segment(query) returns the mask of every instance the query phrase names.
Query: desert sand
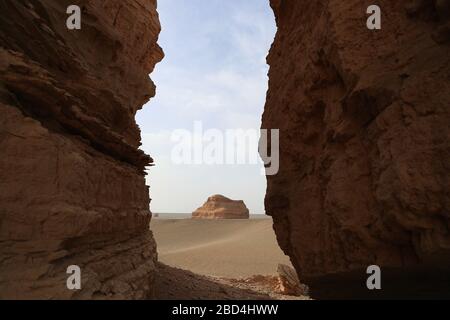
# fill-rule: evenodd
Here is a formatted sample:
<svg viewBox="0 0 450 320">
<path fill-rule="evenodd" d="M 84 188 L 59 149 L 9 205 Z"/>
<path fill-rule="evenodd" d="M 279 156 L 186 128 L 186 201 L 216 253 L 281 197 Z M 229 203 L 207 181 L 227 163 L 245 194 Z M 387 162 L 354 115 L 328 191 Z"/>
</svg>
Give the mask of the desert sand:
<svg viewBox="0 0 450 320">
<path fill-rule="evenodd" d="M 167 265 L 188 270 L 202 275 L 231 278 L 249 277 L 255 275 L 275 275 L 279 263 L 290 265 L 289 258 L 282 252 L 277 243 L 270 218 L 243 220 L 206 220 L 184 219 L 172 219 L 154 218 L 151 223 L 151 228 L 158 244 L 158 253 L 159 261 Z"/>
</svg>

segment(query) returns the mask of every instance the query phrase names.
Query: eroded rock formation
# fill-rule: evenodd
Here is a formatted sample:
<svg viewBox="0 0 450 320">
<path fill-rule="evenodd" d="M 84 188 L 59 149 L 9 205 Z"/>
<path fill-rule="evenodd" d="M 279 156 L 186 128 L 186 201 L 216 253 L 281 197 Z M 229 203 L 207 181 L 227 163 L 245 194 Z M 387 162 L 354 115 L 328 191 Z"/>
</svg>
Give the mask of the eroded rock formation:
<svg viewBox="0 0 450 320">
<path fill-rule="evenodd" d="M 232 200 L 228 198 L 221 195 L 215 195 L 210 197 L 209 197 L 202 207 L 199 208 L 192 213 L 192 218 L 197 219 L 249 219 L 249 211 L 245 204 L 242 200 Z"/>
<path fill-rule="evenodd" d="M 450 256 L 450 139 L 450 42 L 448 1 L 421 0 L 417 1 L 376 1 L 382 11 L 382 29 L 373 31 L 366 28 L 366 10 L 374 1 L 351 0 L 347 1 L 333 0 L 319 1 L 271 0 L 279 29 L 268 59 L 270 66 L 269 87 L 263 120 L 263 128 L 280 128 L 280 173 L 269 177 L 265 210 L 274 218 L 274 228 L 281 247 L 290 256 L 302 282 L 309 284 L 314 292 L 328 285 L 334 286 L 335 294 L 350 289 L 367 290 L 365 269 L 373 263 L 382 266 L 384 277 L 383 288 L 388 289 L 398 277 L 387 278 L 396 273 L 410 278 L 405 281 L 407 291 L 419 277 L 410 276 L 416 271 L 432 283 L 432 277 L 449 276 Z"/>
<path fill-rule="evenodd" d="M 148 189 L 144 180 L 144 168 L 153 161 L 139 149 L 140 131 L 134 120 L 135 112 L 155 94 L 155 86 L 147 76 L 164 55 L 156 42 L 160 29 L 155 0 L 94 0 L 26 0 L 22 1 L 6 0 L 0 2 L 0 151 L 0 298 L 146 298 L 152 295 L 156 253 L 154 240 L 148 226 L 150 218 Z M 71 291 L 66 288 L 66 268 L 70 265 L 79 265 L 82 272 L 82 290 Z M 70 31 L 66 27 L 67 7 L 73 4 L 82 7 L 82 29 Z"/>
</svg>

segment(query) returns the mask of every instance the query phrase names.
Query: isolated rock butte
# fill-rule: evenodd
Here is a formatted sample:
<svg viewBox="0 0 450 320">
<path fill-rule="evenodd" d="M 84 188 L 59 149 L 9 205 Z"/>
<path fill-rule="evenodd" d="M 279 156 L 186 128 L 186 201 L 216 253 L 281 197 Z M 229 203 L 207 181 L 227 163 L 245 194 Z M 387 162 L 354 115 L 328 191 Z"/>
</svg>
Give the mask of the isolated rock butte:
<svg viewBox="0 0 450 320">
<path fill-rule="evenodd" d="M 215 195 L 208 198 L 204 205 L 193 212 L 192 218 L 197 219 L 249 219 L 249 211 L 248 209 L 242 200 L 232 200 L 228 198 L 221 195 Z"/>
<path fill-rule="evenodd" d="M 373 2 L 356 0 L 299 1 L 295 0 L 272 0 L 271 4 L 276 16 L 278 31 L 267 61 L 270 65 L 269 86 L 262 128 L 280 128 L 280 172 L 276 175 L 267 177 L 268 185 L 265 203 L 267 213 L 272 216 L 279 244 L 290 257 L 301 279 L 312 287 L 312 293 L 333 284 L 336 292 L 357 287 L 367 291 L 365 269 L 372 264 L 382 265 L 384 275 L 389 276 L 388 267 L 395 267 L 399 274 L 411 278 L 404 282 L 411 285 L 418 279 L 410 276 L 413 270 L 426 272 L 427 276 L 450 274 L 450 160 L 450 49 L 449 16 L 443 1 L 377 1 L 382 10 L 382 30 L 371 31 L 366 28 L 366 9 Z M 383 293 L 394 282 L 383 281 Z"/>
<path fill-rule="evenodd" d="M 147 76 L 164 55 L 156 42 L 160 29 L 155 0 L 136 0 L 82 1 L 82 30 L 70 31 L 66 28 L 67 7 L 78 2 L 66 0 L 29 1 L 2 1 L 0 20 L 0 151 L 0 298 L 37 298 L 41 299 L 96 298 L 147 298 L 152 296 L 156 257 L 155 243 L 148 227 L 150 219 L 148 188 L 145 184 L 144 169 L 153 160 L 140 150 L 140 131 L 134 120 L 135 112 L 155 94 L 155 86 Z M 82 290 L 71 291 L 66 288 L 67 268 L 71 265 L 81 266 Z"/>
</svg>

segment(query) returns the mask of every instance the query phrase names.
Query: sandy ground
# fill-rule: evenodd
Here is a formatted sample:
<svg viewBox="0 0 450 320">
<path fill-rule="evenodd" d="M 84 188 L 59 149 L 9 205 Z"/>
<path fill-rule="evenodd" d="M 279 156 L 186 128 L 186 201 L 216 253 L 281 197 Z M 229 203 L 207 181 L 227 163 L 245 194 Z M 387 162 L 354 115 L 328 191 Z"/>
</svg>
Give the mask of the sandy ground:
<svg viewBox="0 0 450 320">
<path fill-rule="evenodd" d="M 272 219 L 228 220 L 212 220 L 170 219 L 154 218 L 151 223 L 151 228 L 154 233 L 158 247 L 159 261 L 167 265 L 191 271 L 198 274 L 218 277 L 235 278 L 249 277 L 253 275 L 270 275 L 275 274 L 279 263 L 291 265 L 289 259 L 278 246 L 272 226 Z"/>
</svg>

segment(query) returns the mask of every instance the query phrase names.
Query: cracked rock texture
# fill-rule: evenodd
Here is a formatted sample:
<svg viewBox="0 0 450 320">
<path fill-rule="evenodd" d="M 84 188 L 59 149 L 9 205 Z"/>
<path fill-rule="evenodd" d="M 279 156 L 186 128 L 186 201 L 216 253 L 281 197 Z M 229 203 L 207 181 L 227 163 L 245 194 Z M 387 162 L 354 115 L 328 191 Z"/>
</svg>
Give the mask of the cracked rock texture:
<svg viewBox="0 0 450 320">
<path fill-rule="evenodd" d="M 366 268 L 372 264 L 381 265 L 387 276 L 391 269 L 404 275 L 424 271 L 427 276 L 450 274 L 450 160 L 450 62 L 449 1 L 420 0 L 416 1 L 376 1 L 382 11 L 382 29 L 374 31 L 366 29 L 366 9 L 373 1 L 349 0 L 308 1 L 304 0 L 272 0 L 271 4 L 276 16 L 278 31 L 268 58 L 270 66 L 269 87 L 263 120 L 263 128 L 280 128 L 280 173 L 269 177 L 265 209 L 274 219 L 274 226 L 280 246 L 290 256 L 302 282 L 311 284 L 313 291 L 342 279 L 340 290 L 354 286 L 365 290 Z"/>
<path fill-rule="evenodd" d="M 134 120 L 135 112 L 155 94 L 155 86 L 147 76 L 164 55 L 156 42 L 160 29 L 155 0 L 23 0 L 1 0 L 0 8 L 0 225 L 0 298 L 57 298 L 152 298 L 156 255 L 155 243 L 148 227 L 150 219 L 148 187 L 144 183 L 144 168 L 153 161 L 140 150 L 140 131 Z M 70 31 L 66 28 L 66 8 L 74 3 L 82 8 L 82 30 Z M 79 265 L 82 272 L 82 290 L 71 291 L 66 288 L 66 270 L 69 265 Z"/>
</svg>

